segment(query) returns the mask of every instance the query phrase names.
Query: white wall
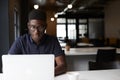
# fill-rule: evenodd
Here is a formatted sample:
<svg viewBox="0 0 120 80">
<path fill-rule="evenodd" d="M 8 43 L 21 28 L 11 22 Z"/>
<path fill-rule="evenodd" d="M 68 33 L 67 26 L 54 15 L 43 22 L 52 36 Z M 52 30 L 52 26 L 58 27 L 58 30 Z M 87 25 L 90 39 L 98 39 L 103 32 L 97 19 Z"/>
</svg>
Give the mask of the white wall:
<svg viewBox="0 0 120 80">
<path fill-rule="evenodd" d="M 89 38 L 93 39 L 100 38 L 104 36 L 104 23 L 103 19 L 99 18 L 100 19 L 93 19 L 95 18 L 91 19 L 93 18 L 89 19 Z"/>
<path fill-rule="evenodd" d="M 111 37 L 115 37 L 120 38 L 120 0 L 114 0 L 110 2 L 109 2 L 107 6 L 105 8 L 105 37 L 108 37 L 106 38 Z"/>
</svg>

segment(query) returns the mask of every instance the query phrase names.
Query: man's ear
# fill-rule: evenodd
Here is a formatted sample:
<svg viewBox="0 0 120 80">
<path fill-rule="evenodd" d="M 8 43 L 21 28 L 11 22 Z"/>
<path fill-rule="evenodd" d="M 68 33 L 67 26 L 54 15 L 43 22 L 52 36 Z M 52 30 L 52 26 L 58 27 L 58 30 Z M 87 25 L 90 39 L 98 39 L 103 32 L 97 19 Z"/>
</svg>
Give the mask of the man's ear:
<svg viewBox="0 0 120 80">
<path fill-rule="evenodd" d="M 45 30 L 47 28 L 47 24 L 45 24 Z"/>
<path fill-rule="evenodd" d="M 29 34 L 30 34 L 29 26 L 30 24 L 28 21 L 27 25 L 27 29 Z"/>
</svg>

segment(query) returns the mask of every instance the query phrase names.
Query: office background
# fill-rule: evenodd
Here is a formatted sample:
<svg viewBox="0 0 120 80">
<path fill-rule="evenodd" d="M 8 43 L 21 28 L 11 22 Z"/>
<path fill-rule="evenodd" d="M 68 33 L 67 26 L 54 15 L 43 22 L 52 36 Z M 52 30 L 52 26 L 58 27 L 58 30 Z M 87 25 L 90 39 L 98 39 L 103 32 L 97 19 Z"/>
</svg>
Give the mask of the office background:
<svg viewBox="0 0 120 80">
<path fill-rule="evenodd" d="M 17 0 L 19 1 L 13 0 L 1 0 L 0 3 L 0 11 L 1 9 L 0 18 L 0 38 L 1 36 L 0 42 L 1 46 L 0 47 L 0 54 L 4 53 L 8 53 L 7 52 L 9 49 L 11 45 L 15 39 L 14 35 L 15 36 L 18 36 L 24 34 L 26 32 L 27 20 L 27 16 L 28 12 L 32 9 L 28 7 L 29 5 L 28 1 L 26 0 Z M 119 35 L 120 37 L 120 17 L 119 13 L 120 15 L 120 9 L 119 11 L 120 5 L 119 6 L 120 2 L 119 0 L 118 0 L 112 0 L 114 1 L 110 1 L 105 7 L 104 12 L 105 10 L 104 17 L 104 29 L 103 34 L 104 32 L 104 37 L 107 38 L 113 37 L 116 38 L 120 38 Z M 50 21 L 51 15 L 52 17 L 55 13 L 54 9 L 49 9 L 48 11 L 47 9 L 47 14 L 48 20 L 47 18 L 48 27 L 46 32 L 51 35 L 56 36 L 56 21 L 52 22 Z M 14 13 L 15 11 L 17 16 L 18 15 L 20 16 L 16 18 L 16 19 L 20 20 L 18 24 L 20 24 L 15 26 L 21 27 L 20 28 L 20 34 L 16 35 L 14 33 L 15 28 L 14 25 L 15 25 L 14 22 Z"/>
</svg>

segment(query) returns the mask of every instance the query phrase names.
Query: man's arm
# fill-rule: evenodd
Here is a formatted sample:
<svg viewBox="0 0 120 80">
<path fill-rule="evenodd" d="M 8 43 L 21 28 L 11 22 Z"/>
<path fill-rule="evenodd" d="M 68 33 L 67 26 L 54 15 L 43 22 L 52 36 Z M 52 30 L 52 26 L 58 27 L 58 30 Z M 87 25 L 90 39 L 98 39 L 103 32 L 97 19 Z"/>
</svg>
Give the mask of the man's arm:
<svg viewBox="0 0 120 80">
<path fill-rule="evenodd" d="M 67 66 L 65 58 L 65 55 L 61 55 L 56 57 L 55 56 L 55 60 L 57 65 L 55 68 L 55 76 L 59 75 L 60 74 L 65 73 L 67 70 Z"/>
</svg>

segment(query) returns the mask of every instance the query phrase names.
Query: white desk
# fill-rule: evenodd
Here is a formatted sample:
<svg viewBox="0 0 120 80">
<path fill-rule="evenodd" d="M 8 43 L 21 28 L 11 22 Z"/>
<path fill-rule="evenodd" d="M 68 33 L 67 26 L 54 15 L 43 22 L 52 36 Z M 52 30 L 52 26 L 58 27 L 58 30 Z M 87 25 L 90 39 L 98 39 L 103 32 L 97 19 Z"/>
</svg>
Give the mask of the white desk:
<svg viewBox="0 0 120 80">
<path fill-rule="evenodd" d="M 87 71 L 78 71 L 68 72 L 65 74 L 55 77 L 55 80 L 70 80 L 70 78 L 69 74 L 74 74 L 70 76 L 72 76 L 77 73 L 78 74 L 77 78 L 78 76 L 77 80 L 120 80 L 120 69 L 112 69 L 114 70 L 110 69 L 112 70 L 101 70 Z"/>
<path fill-rule="evenodd" d="M 65 50 L 65 54 L 68 56 L 75 55 L 96 55 L 97 54 L 97 50 L 100 49 L 114 49 L 114 47 L 90 47 L 86 48 L 70 48 L 70 51 L 66 51 L 65 48 L 62 50 Z M 117 49 L 117 53 L 120 53 L 120 49 L 118 47 Z"/>
<path fill-rule="evenodd" d="M 77 74 L 77 78 L 78 76 L 77 80 L 120 80 L 120 69 L 112 69 L 114 70 L 110 69 L 112 70 L 101 70 L 87 71 L 74 71 L 68 72 L 65 74 L 60 75 L 55 77 L 55 80 L 70 80 L 70 76 L 72 76 L 73 78 L 74 74 Z M 0 76 L 0 80 L 3 80 L 2 75 L 1 73 Z"/>
<path fill-rule="evenodd" d="M 88 61 L 95 61 L 96 59 L 97 50 L 100 49 L 112 49 L 115 47 L 89 47 L 87 48 L 70 48 L 70 51 L 66 51 L 65 49 L 66 59 L 68 64 L 67 67 L 68 65 L 68 70 L 72 71 L 73 69 L 75 71 L 88 70 Z M 120 55 L 120 48 L 117 48 L 117 53 L 119 53 Z"/>
</svg>

